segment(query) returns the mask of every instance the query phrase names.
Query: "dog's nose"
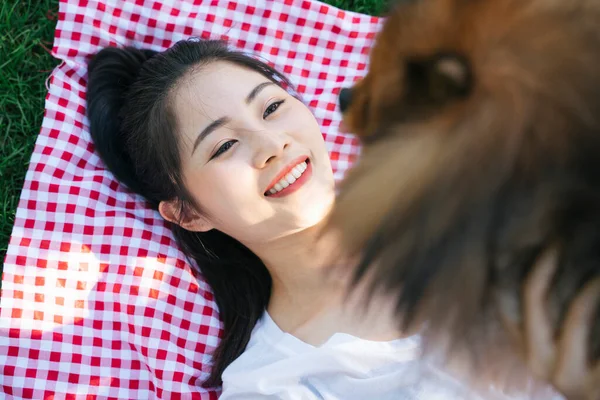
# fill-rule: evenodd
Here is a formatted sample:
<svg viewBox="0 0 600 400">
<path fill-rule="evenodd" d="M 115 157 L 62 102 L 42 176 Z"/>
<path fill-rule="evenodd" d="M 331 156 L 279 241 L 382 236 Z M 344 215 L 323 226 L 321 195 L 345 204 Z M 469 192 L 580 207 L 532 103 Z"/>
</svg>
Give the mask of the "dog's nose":
<svg viewBox="0 0 600 400">
<path fill-rule="evenodd" d="M 349 88 L 342 88 L 339 94 L 339 104 L 341 112 L 343 113 L 347 110 L 351 103 L 352 94 L 352 90 Z"/>
</svg>

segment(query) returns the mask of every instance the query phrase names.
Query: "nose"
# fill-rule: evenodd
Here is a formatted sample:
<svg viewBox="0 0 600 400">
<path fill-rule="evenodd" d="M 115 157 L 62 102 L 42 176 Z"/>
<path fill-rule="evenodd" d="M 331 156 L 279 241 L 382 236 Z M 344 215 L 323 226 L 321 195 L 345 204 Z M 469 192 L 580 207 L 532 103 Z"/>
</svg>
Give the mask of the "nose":
<svg viewBox="0 0 600 400">
<path fill-rule="evenodd" d="M 343 113 L 347 110 L 351 103 L 352 95 L 352 90 L 349 88 L 342 88 L 339 94 L 339 98 L 338 99 L 341 112 Z"/>
<path fill-rule="evenodd" d="M 253 162 L 254 166 L 259 169 L 265 167 L 272 161 L 283 156 L 290 145 L 290 137 L 285 133 L 269 131 L 264 131 L 255 133 L 255 150 Z"/>
</svg>

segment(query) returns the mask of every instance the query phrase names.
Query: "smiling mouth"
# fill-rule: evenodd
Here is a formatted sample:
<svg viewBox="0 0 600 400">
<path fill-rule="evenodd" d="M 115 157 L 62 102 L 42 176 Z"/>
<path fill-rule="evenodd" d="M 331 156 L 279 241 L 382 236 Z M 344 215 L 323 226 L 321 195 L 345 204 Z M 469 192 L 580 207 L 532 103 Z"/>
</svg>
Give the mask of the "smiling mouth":
<svg viewBox="0 0 600 400">
<path fill-rule="evenodd" d="M 306 181 L 310 172 L 310 161 L 308 158 L 297 165 L 282 178 L 272 186 L 269 190 L 264 193 L 264 196 L 269 197 L 278 197 L 292 192 L 296 188 Z"/>
</svg>

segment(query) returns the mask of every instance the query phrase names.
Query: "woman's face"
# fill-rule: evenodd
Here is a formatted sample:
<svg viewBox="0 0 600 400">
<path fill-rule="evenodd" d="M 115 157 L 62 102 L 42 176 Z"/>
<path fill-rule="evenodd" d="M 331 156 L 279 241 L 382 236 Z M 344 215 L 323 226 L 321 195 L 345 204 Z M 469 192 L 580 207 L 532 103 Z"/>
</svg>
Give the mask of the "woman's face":
<svg viewBox="0 0 600 400">
<path fill-rule="evenodd" d="M 179 133 L 182 139 L 181 154 L 185 185 L 200 207 L 203 215 L 187 229 L 195 230 L 218 229 L 247 245 L 266 242 L 315 225 L 323 219 L 333 203 L 335 195 L 332 169 L 320 129 L 313 115 L 304 104 L 258 73 L 226 62 L 218 61 L 201 68 L 182 81 L 172 98 L 172 104 L 178 123 Z"/>
</svg>

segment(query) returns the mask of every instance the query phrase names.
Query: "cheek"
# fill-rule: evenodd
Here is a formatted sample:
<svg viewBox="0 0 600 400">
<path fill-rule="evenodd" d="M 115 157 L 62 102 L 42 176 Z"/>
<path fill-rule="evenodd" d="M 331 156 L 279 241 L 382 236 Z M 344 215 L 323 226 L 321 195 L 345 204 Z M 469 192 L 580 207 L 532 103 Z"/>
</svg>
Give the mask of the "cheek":
<svg viewBox="0 0 600 400">
<path fill-rule="evenodd" d="M 219 164 L 209 167 L 204 171 L 196 176 L 192 193 L 199 204 L 208 215 L 216 228 L 231 235 L 235 235 L 235 232 L 245 226 L 254 224 L 265 218 L 272 210 L 264 208 L 267 206 L 259 194 L 258 181 L 251 168 L 246 164 L 229 160 L 225 160 Z"/>
<path fill-rule="evenodd" d="M 296 99 L 297 104 L 290 112 L 290 118 L 286 124 L 289 127 L 294 127 L 291 131 L 292 135 L 300 142 L 305 145 L 309 145 L 312 151 L 317 151 L 319 146 L 324 146 L 324 141 L 320 126 L 310 109 Z"/>
<path fill-rule="evenodd" d="M 303 104 L 299 102 L 299 107 L 293 111 L 294 117 L 294 121 L 288 122 L 289 126 L 298 127 L 292 131 L 295 139 L 312 154 L 312 156 L 320 167 L 318 170 L 320 177 L 328 182 L 334 182 L 330 157 L 326 145 L 321 129 L 313 113 Z"/>
<path fill-rule="evenodd" d="M 243 193 L 248 191 L 248 179 L 244 176 L 244 172 L 232 165 L 227 168 L 221 168 L 221 166 L 214 168 L 210 168 L 210 170 L 198 179 L 198 185 L 197 196 L 203 199 L 203 204 L 212 209 L 228 208 L 244 198 Z"/>
</svg>

